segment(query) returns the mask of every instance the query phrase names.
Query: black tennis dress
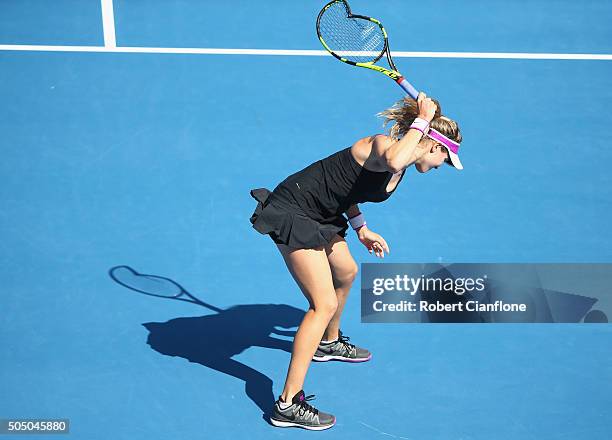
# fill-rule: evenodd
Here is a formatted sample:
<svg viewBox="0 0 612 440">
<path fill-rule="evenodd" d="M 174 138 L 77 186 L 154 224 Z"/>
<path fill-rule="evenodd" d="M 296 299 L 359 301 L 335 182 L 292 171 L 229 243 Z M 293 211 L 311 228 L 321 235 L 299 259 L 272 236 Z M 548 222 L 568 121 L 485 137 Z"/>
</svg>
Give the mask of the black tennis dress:
<svg viewBox="0 0 612 440">
<path fill-rule="evenodd" d="M 352 204 L 368 202 L 381 202 L 387 199 L 398 186 L 405 173 L 405 169 L 392 192 L 387 193 L 386 188 L 394 173 L 388 171 L 376 172 L 368 170 L 361 166 L 353 156 L 350 146 L 314 163 L 288 177 L 276 186 L 272 193 L 266 188 L 252 189 L 249 194 L 259 202 L 250 220 L 254 228 L 262 234 L 269 234 L 275 243 L 285 244 L 294 248 L 313 248 L 327 245 L 337 234 L 345 238 L 349 223 L 343 214 Z"/>
</svg>

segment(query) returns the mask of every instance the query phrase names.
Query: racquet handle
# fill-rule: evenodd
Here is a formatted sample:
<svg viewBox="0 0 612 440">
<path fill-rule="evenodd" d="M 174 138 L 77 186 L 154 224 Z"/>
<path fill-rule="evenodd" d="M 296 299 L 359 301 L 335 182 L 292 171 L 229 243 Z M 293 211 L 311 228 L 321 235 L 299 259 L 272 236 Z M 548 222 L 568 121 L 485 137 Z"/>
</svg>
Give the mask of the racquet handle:
<svg viewBox="0 0 612 440">
<path fill-rule="evenodd" d="M 418 94 L 419 93 L 404 77 L 400 77 L 397 81 L 398 85 L 409 95 L 415 100 L 417 100 Z"/>
</svg>

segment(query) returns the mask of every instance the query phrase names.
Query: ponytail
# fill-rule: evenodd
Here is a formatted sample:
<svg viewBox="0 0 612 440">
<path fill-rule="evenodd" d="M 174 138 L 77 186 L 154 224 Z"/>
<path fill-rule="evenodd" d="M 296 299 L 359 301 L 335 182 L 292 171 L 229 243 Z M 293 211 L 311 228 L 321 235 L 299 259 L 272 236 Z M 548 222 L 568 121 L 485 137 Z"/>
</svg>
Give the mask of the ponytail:
<svg viewBox="0 0 612 440">
<path fill-rule="evenodd" d="M 416 101 L 408 96 L 397 102 L 391 107 L 377 114 L 377 116 L 384 118 L 383 127 L 391 126 L 388 134 L 393 140 L 398 140 L 404 136 L 408 131 L 413 121 L 418 115 L 418 105 Z M 434 117 L 430 124 L 430 126 L 451 139 L 459 143 L 463 140 L 457 123 L 451 119 L 446 117 L 441 114 L 441 107 L 438 101 L 431 97 L 437 107 L 437 109 Z"/>
</svg>

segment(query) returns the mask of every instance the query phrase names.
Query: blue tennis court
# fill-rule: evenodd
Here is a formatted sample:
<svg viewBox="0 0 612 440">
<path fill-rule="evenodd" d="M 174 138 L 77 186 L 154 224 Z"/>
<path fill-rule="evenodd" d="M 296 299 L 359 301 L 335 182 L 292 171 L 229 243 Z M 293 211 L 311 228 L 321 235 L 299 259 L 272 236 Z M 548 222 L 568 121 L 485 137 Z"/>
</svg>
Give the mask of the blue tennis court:
<svg viewBox="0 0 612 440">
<path fill-rule="evenodd" d="M 313 23 L 324 2 L 113 1 L 114 42 L 110 40 L 99 0 L 7 0 L 0 2 L 0 82 L 2 149 L 0 164 L 0 301 L 0 418 L 69 419 L 72 439 L 220 438 L 273 438 L 320 435 L 331 438 L 464 439 L 609 439 L 612 435 L 611 326 L 603 324 L 406 325 L 361 323 L 358 279 L 345 308 L 341 327 L 355 342 L 372 349 L 373 359 L 365 364 L 316 363 L 309 370 L 304 391 L 316 395 L 316 406 L 336 413 L 338 425 L 322 434 L 270 426 L 262 415 L 282 390 L 290 356 L 292 335 L 308 305 L 271 240 L 253 230 L 249 218 L 256 204 L 248 190 L 274 186 L 285 177 L 367 135 L 384 131 L 376 114 L 402 97 L 401 90 L 380 74 L 346 66 L 329 56 L 273 53 L 277 51 L 321 50 Z M 391 247 L 390 255 L 379 261 L 350 232 L 346 237 L 356 262 L 551 262 L 604 263 L 612 261 L 611 101 L 612 97 L 612 4 L 605 1 L 441 1 L 437 3 L 351 0 L 353 10 L 379 18 L 388 30 L 392 51 L 432 52 L 432 56 L 396 57 L 397 65 L 413 84 L 440 100 L 444 111 L 461 125 L 463 172 L 445 167 L 422 176 L 409 168 L 401 186 L 387 202 L 360 207 Z M 126 279 L 140 273 L 170 278 L 202 303 L 155 298 L 125 287 L 111 276 L 114 267 Z M 521 57 L 507 54 L 590 54 L 582 59 Z M 198 48 L 219 48 L 221 53 L 197 53 Z M 248 49 L 268 50 L 272 54 L 248 54 Z"/>
</svg>

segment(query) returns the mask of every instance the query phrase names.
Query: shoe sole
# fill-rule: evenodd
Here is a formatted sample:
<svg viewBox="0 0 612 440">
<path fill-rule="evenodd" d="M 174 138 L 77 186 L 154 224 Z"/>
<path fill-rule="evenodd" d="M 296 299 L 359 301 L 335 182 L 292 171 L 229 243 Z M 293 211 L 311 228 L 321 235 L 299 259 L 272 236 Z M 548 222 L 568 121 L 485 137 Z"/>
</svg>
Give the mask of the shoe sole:
<svg viewBox="0 0 612 440">
<path fill-rule="evenodd" d="M 336 420 L 335 417 L 333 421 L 330 425 L 313 426 L 305 425 L 293 422 L 277 420 L 273 418 L 270 418 L 270 422 L 277 427 L 297 427 L 309 430 L 316 430 L 314 431 L 329 429 L 335 425 Z"/>
<path fill-rule="evenodd" d="M 371 359 L 372 355 L 371 354 L 366 358 L 354 359 L 348 358 L 341 356 L 333 356 L 329 355 L 321 356 L 313 356 L 313 360 L 315 361 L 322 362 L 334 360 L 354 363 L 363 362 L 367 361 Z"/>
</svg>

